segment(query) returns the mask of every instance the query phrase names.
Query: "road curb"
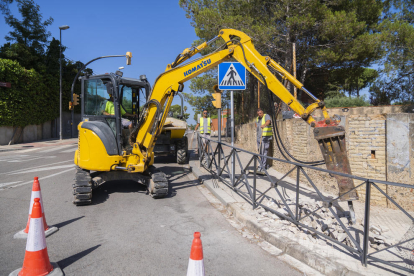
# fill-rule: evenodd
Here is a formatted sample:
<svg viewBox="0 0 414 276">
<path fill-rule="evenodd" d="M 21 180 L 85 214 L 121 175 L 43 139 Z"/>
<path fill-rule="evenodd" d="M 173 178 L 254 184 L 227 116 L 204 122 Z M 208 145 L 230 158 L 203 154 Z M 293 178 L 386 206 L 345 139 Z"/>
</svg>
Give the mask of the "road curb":
<svg viewBox="0 0 414 276">
<path fill-rule="evenodd" d="M 196 179 L 203 183 L 204 185 L 240 222 L 244 224 L 246 228 L 258 235 L 266 241 L 275 246 L 283 252 L 282 254 L 286 254 L 292 257 L 314 269 L 328 276 L 363 276 L 358 272 L 349 270 L 346 266 L 309 251 L 307 247 L 303 246 L 287 237 L 278 235 L 274 233 L 267 232 L 261 228 L 261 226 L 254 221 L 254 218 L 245 212 L 237 205 L 237 201 L 230 196 L 221 188 L 214 188 L 212 181 L 213 177 L 210 175 L 204 175 L 200 170 L 196 163 L 198 161 L 190 161 L 189 164 Z"/>
</svg>

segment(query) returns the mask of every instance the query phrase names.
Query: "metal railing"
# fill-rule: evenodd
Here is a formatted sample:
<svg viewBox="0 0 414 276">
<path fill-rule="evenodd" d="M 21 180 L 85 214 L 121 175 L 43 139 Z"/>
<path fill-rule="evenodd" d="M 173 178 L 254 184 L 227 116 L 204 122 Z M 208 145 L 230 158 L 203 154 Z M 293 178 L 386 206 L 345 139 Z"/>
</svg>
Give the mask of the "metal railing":
<svg viewBox="0 0 414 276">
<path fill-rule="evenodd" d="M 197 138 L 200 164 L 223 183 L 232 189 L 247 201 L 251 203 L 254 209 L 260 206 L 266 210 L 275 214 L 284 219 L 289 221 L 322 237 L 337 245 L 342 247 L 357 255 L 361 262 L 365 267 L 370 263 L 376 262 L 388 265 L 413 274 L 414 270 L 374 256 L 372 256 L 378 253 L 406 243 L 414 239 L 414 237 L 386 247 L 374 252 L 368 253 L 369 241 L 370 219 L 370 202 L 372 193 L 371 189 L 374 187 L 408 217 L 414 224 L 414 218 L 382 189 L 377 184 L 414 189 L 413 185 L 370 179 L 333 171 L 267 156 L 245 150 L 226 143 L 216 141 L 198 135 Z M 340 219 L 332 204 L 340 200 L 341 197 L 365 185 L 365 206 L 362 247 L 351 234 L 349 230 Z M 333 199 L 324 196 L 311 179 L 304 169 L 304 168 L 350 178 L 362 182 L 351 190 Z M 303 219 L 314 214 L 323 207 L 328 208 L 330 212 L 347 235 L 354 246 L 353 248 L 331 237 L 316 229 L 303 223 Z M 259 191 L 257 187 L 257 167 L 259 158 L 265 158 L 295 166 L 275 182 L 264 167 L 262 170 L 266 176 L 264 176 L 270 183 L 270 187 L 263 192 Z M 323 206 L 318 208 L 302 217 L 299 211 L 300 178 L 301 174 L 303 175 L 313 188 L 319 199 L 323 202 Z M 296 198 L 294 214 L 281 192 L 278 184 L 285 178 L 296 170 Z M 262 203 L 263 199 L 270 197 L 266 194 L 271 190 L 275 190 L 282 202 L 289 215 L 287 216 L 268 206 Z M 243 166 L 239 154 L 240 152 L 245 153 L 251 156 L 247 165 Z M 229 167 L 229 161 L 232 157 L 234 161 L 232 170 Z M 240 170 L 240 174 L 236 177 L 235 168 L 237 165 Z M 229 148 L 231 152 L 226 155 L 223 148 Z M 253 172 L 249 171 L 248 168 L 253 162 Z M 249 182 L 248 174 L 253 173 L 253 177 Z M 247 193 L 240 190 L 243 186 L 247 189 Z M 227 173 L 227 177 L 222 173 Z"/>
</svg>

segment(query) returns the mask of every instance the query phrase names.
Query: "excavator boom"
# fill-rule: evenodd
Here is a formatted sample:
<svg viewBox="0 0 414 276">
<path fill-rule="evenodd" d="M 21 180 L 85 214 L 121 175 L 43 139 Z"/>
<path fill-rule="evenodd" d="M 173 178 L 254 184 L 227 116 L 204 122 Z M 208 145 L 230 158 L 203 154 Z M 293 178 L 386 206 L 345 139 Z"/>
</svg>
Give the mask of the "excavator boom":
<svg viewBox="0 0 414 276">
<path fill-rule="evenodd" d="M 139 157 L 139 164 L 129 166 L 129 172 L 143 172 L 153 161 L 153 150 L 156 138 L 163 126 L 174 95 L 182 90 L 185 82 L 211 69 L 230 58 L 234 58 L 239 62 L 253 75 L 303 119 L 314 128 L 315 137 L 318 141 L 328 169 L 345 173 L 351 173 L 345 145 L 345 132 L 343 127 L 339 126 L 337 121 L 330 118 L 324 103 L 311 94 L 301 83 L 276 62 L 267 56 L 262 56 L 255 48 L 250 37 L 242 32 L 231 29 L 222 29 L 217 37 L 196 47 L 188 48 L 181 53 L 172 64 L 168 64 L 165 70 L 156 80 L 152 91 L 138 125 L 133 131 L 132 136 L 135 140 L 132 153 Z M 306 108 L 300 104 L 271 71 L 275 72 L 283 79 L 287 79 L 294 85 L 312 98 L 314 102 Z M 356 191 L 347 192 L 354 187 L 353 180 L 344 177 L 337 177 L 340 193 L 344 195 L 343 200 L 354 200 L 358 198 Z M 183 63 L 219 38 L 223 39 L 225 44 L 214 52 L 190 62 Z M 325 120 L 317 122 L 312 115 L 316 109 L 321 109 Z"/>
</svg>

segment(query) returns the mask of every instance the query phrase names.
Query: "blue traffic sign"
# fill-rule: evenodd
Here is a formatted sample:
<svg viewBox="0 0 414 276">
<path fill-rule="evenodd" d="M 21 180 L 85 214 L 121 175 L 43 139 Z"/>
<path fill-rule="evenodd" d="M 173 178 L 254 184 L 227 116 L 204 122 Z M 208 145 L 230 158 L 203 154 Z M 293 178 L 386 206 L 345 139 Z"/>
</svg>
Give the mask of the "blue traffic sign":
<svg viewBox="0 0 414 276">
<path fill-rule="evenodd" d="M 218 86 L 220 90 L 246 90 L 246 70 L 244 66 L 240 63 L 236 62 L 228 62 L 219 64 L 218 77 Z"/>
</svg>

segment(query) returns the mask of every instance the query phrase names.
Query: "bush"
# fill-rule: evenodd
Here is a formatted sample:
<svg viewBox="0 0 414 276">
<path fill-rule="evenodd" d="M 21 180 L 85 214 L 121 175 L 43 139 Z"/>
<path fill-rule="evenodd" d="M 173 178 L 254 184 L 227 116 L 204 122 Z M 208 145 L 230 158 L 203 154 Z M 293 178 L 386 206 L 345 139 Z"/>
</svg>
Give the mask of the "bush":
<svg viewBox="0 0 414 276">
<path fill-rule="evenodd" d="M 0 125 L 11 126 L 19 126 L 23 127 L 27 125 L 40 124 L 53 119 L 59 116 L 59 88 L 58 83 L 52 76 L 48 75 L 42 76 L 33 69 L 27 70 L 21 66 L 18 62 L 6 59 L 0 59 L 0 82 L 11 82 L 11 88 L 0 87 Z"/>
<path fill-rule="evenodd" d="M 368 100 L 366 100 L 365 96 L 357 97 L 352 98 L 344 96 L 337 96 L 330 98 L 326 98 L 324 101 L 327 108 L 338 107 L 355 107 L 366 106 L 370 106 L 370 104 Z"/>
</svg>

